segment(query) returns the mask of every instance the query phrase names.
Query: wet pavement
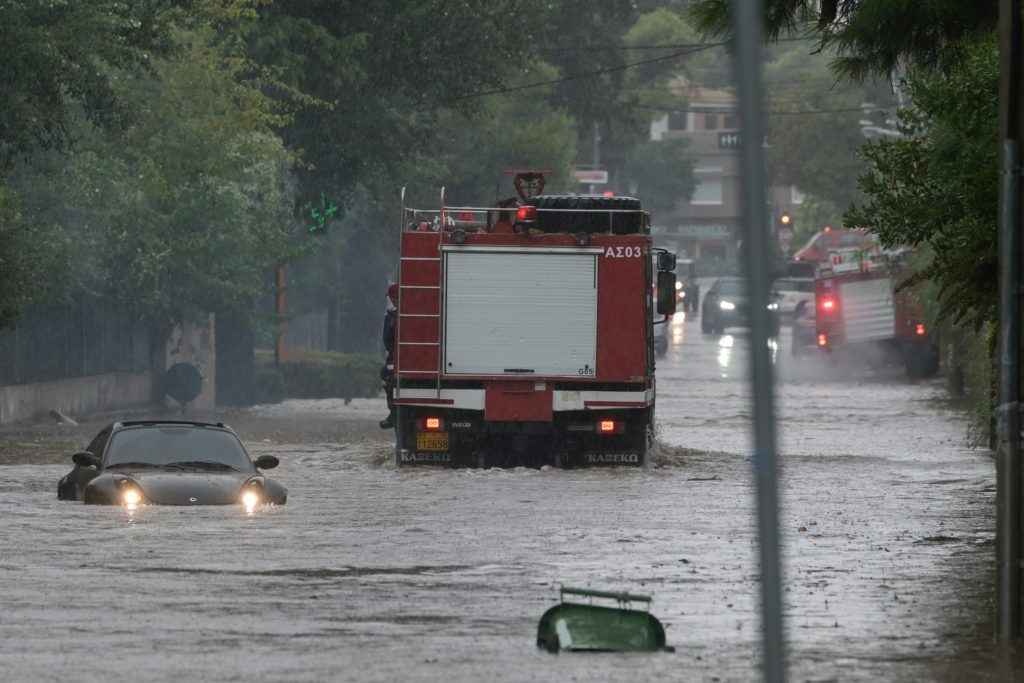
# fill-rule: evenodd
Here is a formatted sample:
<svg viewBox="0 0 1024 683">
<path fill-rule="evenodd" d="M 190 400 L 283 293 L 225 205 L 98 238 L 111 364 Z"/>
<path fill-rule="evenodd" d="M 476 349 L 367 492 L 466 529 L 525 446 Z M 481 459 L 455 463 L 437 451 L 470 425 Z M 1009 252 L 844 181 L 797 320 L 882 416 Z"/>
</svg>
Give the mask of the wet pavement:
<svg viewBox="0 0 1024 683">
<path fill-rule="evenodd" d="M 79 427 L 21 426 L 0 430 L 0 583 L 0 679 L 14 681 L 106 680 L 111 681 L 528 681 L 745 681 L 759 678 L 758 574 L 753 505 L 745 334 L 701 335 L 698 322 L 676 320 L 658 374 L 658 453 L 647 470 L 396 470 L 386 433 L 377 428 L 384 401 L 299 401 L 216 416 L 235 426 L 253 455 L 278 454 L 282 466 L 269 473 L 289 488 L 289 505 L 248 513 L 238 508 L 103 508 L 56 501 L 56 482 L 101 424 L 94 420 Z M 994 463 L 990 453 L 964 447 L 966 424 L 945 401 L 941 383 L 910 383 L 898 369 L 830 371 L 817 359 L 792 359 L 785 333 L 777 351 L 782 529 L 790 680 L 804 681 L 1012 680 L 992 643 L 994 564 Z M 551 655 L 534 647 L 537 622 L 562 585 L 649 593 L 675 653 Z"/>
</svg>

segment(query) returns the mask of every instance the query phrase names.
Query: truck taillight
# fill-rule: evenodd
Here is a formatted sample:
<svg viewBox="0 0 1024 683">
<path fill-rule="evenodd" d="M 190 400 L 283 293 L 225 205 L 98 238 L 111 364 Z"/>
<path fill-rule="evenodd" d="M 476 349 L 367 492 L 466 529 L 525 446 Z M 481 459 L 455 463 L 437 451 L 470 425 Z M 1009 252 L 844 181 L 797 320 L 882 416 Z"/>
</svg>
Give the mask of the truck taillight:
<svg viewBox="0 0 1024 683">
<path fill-rule="evenodd" d="M 625 423 L 617 420 L 600 420 L 597 424 L 597 433 L 605 435 L 618 434 L 624 433 L 625 429 Z"/>
<path fill-rule="evenodd" d="M 828 343 L 828 339 L 826 334 L 819 334 L 817 342 L 819 347 L 826 347 Z"/>
<path fill-rule="evenodd" d="M 517 222 L 530 222 L 536 220 L 536 207 L 528 205 L 518 207 L 517 212 Z"/>
<path fill-rule="evenodd" d="M 917 324 L 916 327 L 916 331 L 915 329 L 917 335 L 922 336 L 926 334 L 926 330 L 925 325 L 921 324 Z"/>
<path fill-rule="evenodd" d="M 831 297 L 825 297 L 821 302 L 820 306 L 822 310 L 826 312 L 830 312 L 835 310 L 837 306 L 837 302 L 835 298 Z"/>
<path fill-rule="evenodd" d="M 418 431 L 436 431 L 444 429 L 444 421 L 438 417 L 429 417 L 417 420 L 417 427 Z"/>
</svg>

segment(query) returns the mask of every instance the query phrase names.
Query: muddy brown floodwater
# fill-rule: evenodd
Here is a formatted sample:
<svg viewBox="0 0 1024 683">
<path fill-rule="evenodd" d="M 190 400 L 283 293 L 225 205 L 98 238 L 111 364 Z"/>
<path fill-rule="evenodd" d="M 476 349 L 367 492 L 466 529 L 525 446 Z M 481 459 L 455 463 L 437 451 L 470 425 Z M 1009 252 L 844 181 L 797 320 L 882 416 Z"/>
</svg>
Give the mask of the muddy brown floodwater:
<svg viewBox="0 0 1024 683">
<path fill-rule="evenodd" d="M 394 468 L 388 434 L 377 428 L 384 401 L 299 401 L 216 415 L 234 426 L 254 455 L 277 454 L 282 465 L 271 473 L 289 488 L 289 504 L 249 514 L 233 507 L 119 509 L 58 502 L 55 483 L 102 422 L 94 419 L 77 428 L 25 424 L 0 430 L 0 584 L 0 679 L 7 681 L 746 681 L 760 678 L 757 553 L 752 488 L 745 335 L 704 336 L 695 321 L 678 321 L 670 328 L 671 347 L 658 369 L 659 452 L 649 469 L 460 471 Z M 990 453 L 965 447 L 965 421 L 944 402 L 941 382 L 911 384 L 896 370 L 830 372 L 818 359 L 793 360 L 784 334 L 777 354 L 784 595 L 791 681 L 1013 680 L 1019 672 L 993 644 L 994 464 Z M 537 622 L 563 585 L 649 593 L 675 653 L 551 655 L 534 647 Z"/>
</svg>

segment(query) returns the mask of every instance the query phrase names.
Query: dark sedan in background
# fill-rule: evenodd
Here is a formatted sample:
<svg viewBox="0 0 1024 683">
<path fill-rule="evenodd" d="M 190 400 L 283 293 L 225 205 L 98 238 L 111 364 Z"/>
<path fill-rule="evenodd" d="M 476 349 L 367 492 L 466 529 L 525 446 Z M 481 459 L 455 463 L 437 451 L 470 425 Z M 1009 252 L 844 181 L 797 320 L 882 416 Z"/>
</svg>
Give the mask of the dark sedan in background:
<svg viewBox="0 0 1024 683">
<path fill-rule="evenodd" d="M 749 327 L 749 300 L 746 293 L 746 285 L 743 278 L 730 276 L 717 279 L 705 295 L 702 305 L 701 316 L 701 332 L 721 334 L 728 328 L 739 327 Z M 774 337 L 778 336 L 780 326 L 777 302 L 773 300 L 768 305 L 769 315 L 769 334 Z"/>
<path fill-rule="evenodd" d="M 85 450 L 74 454 L 75 468 L 58 482 L 58 498 L 94 504 L 121 505 L 245 505 L 248 509 L 260 504 L 284 504 L 287 500 L 287 490 L 257 470 L 277 467 L 279 460 L 272 456 L 262 456 L 253 461 L 232 429 L 222 423 L 162 421 L 115 422 L 102 429 Z"/>
</svg>

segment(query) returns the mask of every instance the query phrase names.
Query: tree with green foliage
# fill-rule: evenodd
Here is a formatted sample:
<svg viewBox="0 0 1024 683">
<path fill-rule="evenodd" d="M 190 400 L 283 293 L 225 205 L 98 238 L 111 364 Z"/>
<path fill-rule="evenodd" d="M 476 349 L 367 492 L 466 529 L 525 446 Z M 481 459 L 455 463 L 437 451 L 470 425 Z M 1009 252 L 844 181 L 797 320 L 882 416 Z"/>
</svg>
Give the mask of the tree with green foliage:
<svg viewBox="0 0 1024 683">
<path fill-rule="evenodd" d="M 904 67 L 940 72 L 961 63 L 978 39 L 984 39 L 994 34 L 998 21 L 998 3 L 993 0 L 764 0 L 764 30 L 767 41 L 774 42 L 786 35 L 804 34 L 815 39 L 821 49 L 835 52 L 831 69 L 841 77 L 859 81 L 871 76 L 890 77 Z M 728 36 L 732 34 L 731 0 L 694 0 L 689 9 L 689 15 L 698 29 L 707 35 Z"/>
<path fill-rule="evenodd" d="M 630 192 L 642 200 L 643 206 L 655 216 L 671 214 L 675 211 L 679 202 L 690 199 L 696 186 L 694 171 L 695 161 L 685 155 L 689 141 L 685 139 L 666 139 L 661 141 L 647 141 L 636 146 L 631 153 L 623 174 L 636 189 L 630 188 Z"/>
<path fill-rule="evenodd" d="M 95 123 L 115 128 L 129 118 L 131 110 L 118 92 L 116 81 L 119 70 L 146 65 L 154 53 L 166 50 L 171 9 L 180 3 L 173 0 L 148 0 L 144 2 L 123 3 L 104 0 L 76 0 L 72 2 L 45 2 L 21 1 L 0 3 L 0 115 L 0 178 L 17 158 L 25 158 L 42 149 L 66 146 L 73 121 L 80 113 Z"/>
<path fill-rule="evenodd" d="M 0 187 L 0 329 L 17 325 L 26 311 L 53 300 L 57 294 L 58 284 L 66 266 L 68 251 L 62 235 L 51 227 L 43 224 L 23 211 L 19 198 L 11 191 Z"/>
<path fill-rule="evenodd" d="M 546 193 L 561 187 L 572 187 L 570 176 L 576 156 L 575 121 L 564 111 L 554 109 L 546 98 L 547 89 L 534 88 L 528 95 L 512 93 L 492 96 L 481 100 L 476 111 L 470 115 L 453 111 L 442 115 L 435 140 L 420 157 L 428 156 L 444 161 L 444 174 L 426 178 L 432 192 L 444 185 L 451 202 L 476 205 L 490 205 L 494 200 L 514 195 L 512 179 L 505 171 L 525 168 L 553 170 L 546 179 Z M 554 78 L 554 69 L 547 64 L 536 64 L 510 77 L 509 88 L 518 84 L 542 82 Z M 436 203 L 437 195 L 428 198 Z"/>
<path fill-rule="evenodd" d="M 857 189 L 856 178 L 867 167 L 855 153 L 865 141 L 859 121 L 865 116 L 860 104 L 881 94 L 876 87 L 873 91 L 858 84 L 838 82 L 828 68 L 825 55 L 810 54 L 813 48 L 810 42 L 802 41 L 792 45 L 765 67 L 767 163 L 773 184 L 796 186 L 803 192 L 844 208 L 862 196 Z"/>
<path fill-rule="evenodd" d="M 25 177 L 18 186 L 37 214 L 63 224 L 78 253 L 80 286 L 100 294 L 108 305 L 165 332 L 181 320 L 198 320 L 210 313 L 224 313 L 236 320 L 254 320 L 253 299 L 270 289 L 272 270 L 295 255 L 289 239 L 295 227 L 293 171 L 295 158 L 274 134 L 273 126 L 282 121 L 276 103 L 238 73 L 245 65 L 218 45 L 213 29 L 201 23 L 195 29 L 178 28 L 173 37 L 183 48 L 172 57 L 154 59 L 148 69 L 121 73 L 117 95 L 138 112 L 130 124 L 118 132 L 102 131 L 83 119 L 78 122 L 79 145 L 65 158 L 52 158 L 42 173 Z"/>
<path fill-rule="evenodd" d="M 298 177 L 305 197 L 313 198 L 323 191 L 346 198 L 358 192 L 359 186 L 387 188 L 392 197 L 403 181 L 394 175 L 408 156 L 429 145 L 435 135 L 439 117 L 446 109 L 469 113 L 480 107 L 481 93 L 500 88 L 508 72 L 529 65 L 533 56 L 532 22 L 511 24 L 508 19 L 521 13 L 543 16 L 541 1 L 463 0 L 456 9 L 441 1 L 384 0 L 372 3 L 337 3 L 330 0 L 281 0 L 263 7 L 249 35 L 249 55 L 277 70 L 281 82 L 315 99 L 318 105 L 298 108 L 282 133 L 288 147 L 300 151 L 303 167 Z"/>
<path fill-rule="evenodd" d="M 669 80 L 686 76 L 688 65 L 706 65 L 710 46 L 700 46 L 696 33 L 678 13 L 667 7 L 644 8 L 627 1 L 598 4 L 569 0 L 555 5 L 547 47 L 541 54 L 558 69 L 563 80 L 554 85 L 552 102 L 570 113 L 577 122 L 581 166 L 592 164 L 595 135 L 599 165 L 608 171 L 613 185 L 624 191 L 634 180 L 624 175 L 626 167 L 636 169 L 631 159 L 634 149 L 648 138 L 651 120 L 660 114 L 685 108 L 686 99 L 668 87 Z"/>
<path fill-rule="evenodd" d="M 938 286 L 940 298 L 939 316 L 965 322 L 976 329 L 997 319 L 997 236 L 998 176 L 997 172 L 998 64 L 995 40 L 980 41 L 966 56 L 962 65 L 943 74 L 919 73 L 906 78 L 906 88 L 916 107 L 898 112 L 898 128 L 905 138 L 873 142 L 861 150 L 871 169 L 859 181 L 868 199 L 845 213 L 846 225 L 871 230 L 886 246 L 928 245 L 931 257 L 907 284 L 932 279 Z"/>
<path fill-rule="evenodd" d="M 54 224 L 38 219 L 10 187 L 10 173 L 16 164 L 49 149 L 68 150 L 77 122 L 83 117 L 111 131 L 129 120 L 133 110 L 116 88 L 120 69 L 144 67 L 153 55 L 166 51 L 170 11 L 179 3 L 174 0 L 152 0 L 136 3 L 112 3 L 105 0 L 80 0 L 76 2 L 0 2 L 0 136 L 0 328 L 17 324 L 26 311 L 53 300 L 61 294 L 67 250 L 60 230 Z"/>
</svg>

